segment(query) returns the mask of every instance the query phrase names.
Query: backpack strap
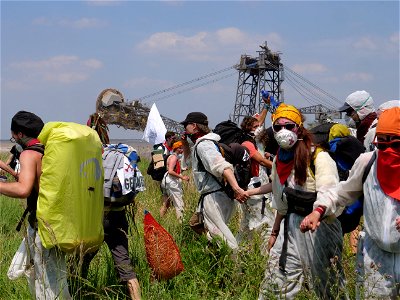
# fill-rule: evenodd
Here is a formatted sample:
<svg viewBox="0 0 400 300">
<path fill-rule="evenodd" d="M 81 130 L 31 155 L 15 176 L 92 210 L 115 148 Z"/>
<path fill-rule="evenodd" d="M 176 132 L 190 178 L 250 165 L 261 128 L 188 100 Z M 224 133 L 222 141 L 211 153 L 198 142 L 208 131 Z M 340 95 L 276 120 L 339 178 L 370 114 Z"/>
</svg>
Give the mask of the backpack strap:
<svg viewBox="0 0 400 300">
<path fill-rule="evenodd" d="M 362 178 L 362 183 L 363 185 L 366 180 L 366 178 L 367 178 L 372 166 L 372 165 L 376 159 L 377 155 L 376 151 L 374 151 L 372 156 L 367 165 L 364 171 Z"/>
<path fill-rule="evenodd" d="M 32 150 L 40 153 L 44 155 L 45 146 L 44 145 L 40 143 L 36 143 L 36 144 L 31 145 L 25 148 L 24 150 Z"/>
<path fill-rule="evenodd" d="M 309 169 L 310 167 L 312 177 L 315 178 L 315 162 L 316 158 L 320 152 L 322 152 L 325 150 L 322 148 L 317 146 L 313 152 L 311 156 L 310 164 Z"/>
<path fill-rule="evenodd" d="M 214 175 L 205 169 L 205 168 L 198 154 L 197 149 L 198 144 L 206 140 L 212 141 L 216 146 L 219 151 L 220 152 L 221 152 L 220 148 L 218 144 L 215 140 L 209 139 L 204 139 L 200 141 L 199 142 L 194 148 L 194 151 L 197 159 L 198 161 L 198 170 L 205 172 L 212 176 L 213 179 L 219 184 L 221 188 L 215 191 L 206 193 L 207 194 L 208 194 L 219 191 L 224 190 L 225 187 L 221 181 Z M 223 153 L 220 154 L 223 155 Z"/>
</svg>

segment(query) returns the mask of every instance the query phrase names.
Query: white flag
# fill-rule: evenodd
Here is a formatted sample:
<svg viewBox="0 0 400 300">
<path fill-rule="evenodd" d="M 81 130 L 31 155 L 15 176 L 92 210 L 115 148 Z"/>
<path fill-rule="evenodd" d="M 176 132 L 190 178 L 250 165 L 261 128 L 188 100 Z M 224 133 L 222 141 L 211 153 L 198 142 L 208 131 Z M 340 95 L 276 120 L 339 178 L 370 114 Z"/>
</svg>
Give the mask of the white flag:
<svg viewBox="0 0 400 300">
<path fill-rule="evenodd" d="M 153 145 L 161 143 L 163 143 L 165 139 L 165 135 L 167 131 L 167 130 L 163 121 L 155 104 L 153 104 L 149 113 L 147 122 L 146 127 L 144 131 L 143 139 Z"/>
</svg>

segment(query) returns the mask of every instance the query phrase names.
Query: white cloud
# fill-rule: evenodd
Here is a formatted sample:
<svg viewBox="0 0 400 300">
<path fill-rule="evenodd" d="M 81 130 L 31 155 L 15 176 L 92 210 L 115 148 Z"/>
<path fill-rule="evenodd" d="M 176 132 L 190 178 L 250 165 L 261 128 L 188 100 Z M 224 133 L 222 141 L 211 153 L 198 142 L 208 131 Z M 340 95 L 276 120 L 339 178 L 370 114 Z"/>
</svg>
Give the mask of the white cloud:
<svg viewBox="0 0 400 300">
<path fill-rule="evenodd" d="M 371 81 L 375 78 L 374 77 L 372 74 L 364 72 L 351 72 L 353 73 L 348 73 L 344 75 L 344 79 L 350 81 L 359 81 L 366 82 Z"/>
<path fill-rule="evenodd" d="M 376 41 L 369 37 L 362 37 L 355 41 L 352 46 L 357 49 L 376 50 L 378 47 Z"/>
<path fill-rule="evenodd" d="M 161 90 L 161 89 L 170 87 L 174 85 L 174 83 L 168 80 L 159 80 L 152 78 L 144 77 L 140 77 L 142 78 L 133 78 L 128 80 L 124 83 L 124 87 L 129 88 L 136 88 L 140 87 L 141 88 L 145 87 L 149 87 L 153 89 L 156 87 Z"/>
<path fill-rule="evenodd" d="M 90 59 L 83 61 L 82 64 L 83 65 L 89 68 L 96 69 L 98 69 L 102 67 L 103 65 L 104 64 L 100 61 L 95 59 Z"/>
<path fill-rule="evenodd" d="M 44 83 L 49 82 L 63 84 L 68 84 L 80 82 L 87 80 L 93 72 L 93 71 L 102 67 L 103 63 L 96 59 L 92 58 L 84 60 L 75 55 L 59 55 L 43 60 L 33 60 L 10 63 L 10 73 L 13 73 L 15 78 L 18 78 L 19 85 L 12 79 L 7 82 L 6 87 L 14 89 L 19 89 L 32 87 L 39 83 Z"/>
<path fill-rule="evenodd" d="M 67 56 L 61 55 L 59 56 L 55 56 L 50 58 L 46 60 L 34 61 L 28 61 L 13 63 L 11 63 L 11 66 L 20 69 L 37 69 L 35 70 L 44 69 L 58 69 L 64 66 L 70 65 L 72 63 L 78 60 L 78 57 L 74 56 Z"/>
<path fill-rule="evenodd" d="M 253 54 L 255 48 L 264 43 L 265 39 L 269 41 L 269 46 L 273 49 L 279 49 L 282 43 L 281 37 L 276 33 L 271 33 L 263 36 L 259 35 L 249 34 L 235 27 L 228 27 L 219 29 L 213 32 L 207 32 L 203 31 L 187 36 L 174 32 L 158 32 L 153 34 L 147 39 L 138 44 L 136 48 L 141 52 L 149 54 L 157 53 L 161 51 L 167 55 L 179 56 L 182 59 L 201 61 L 215 61 L 223 59 L 227 59 L 232 60 L 233 55 L 235 55 L 235 61 L 238 52 L 243 52 L 250 49 Z M 232 58 L 229 53 L 232 53 Z"/>
<path fill-rule="evenodd" d="M 44 17 L 35 18 L 32 22 L 33 25 L 44 26 L 59 26 L 68 28 L 79 29 L 98 28 L 102 28 L 106 26 L 107 22 L 99 19 L 93 18 L 89 18 L 85 17 L 78 19 L 74 20 L 66 19 L 58 20 L 54 20 Z"/>
<path fill-rule="evenodd" d="M 88 79 L 88 74 L 76 72 L 65 72 L 61 73 L 48 73 L 44 74 L 43 79 L 49 82 L 51 82 L 62 83 L 67 84 L 84 81 Z"/>
<path fill-rule="evenodd" d="M 389 38 L 390 42 L 397 45 L 398 46 L 399 46 L 400 38 L 400 34 L 398 31 L 397 33 L 393 33 Z"/>
<path fill-rule="evenodd" d="M 322 65 L 324 64 L 314 63 L 311 63 L 307 64 L 295 64 L 291 69 L 296 72 L 302 74 L 318 74 L 326 72 L 327 70 L 326 66 Z"/>
<path fill-rule="evenodd" d="M 246 41 L 246 34 L 238 29 L 233 27 L 229 27 L 231 28 L 226 28 L 218 30 L 215 34 L 216 34 L 217 39 L 222 45 L 231 44 L 238 44 Z"/>
<path fill-rule="evenodd" d="M 34 19 L 32 22 L 33 25 L 51 25 L 52 23 L 48 18 L 44 17 L 41 17 Z"/>
<path fill-rule="evenodd" d="M 103 21 L 98 19 L 92 18 L 80 18 L 82 19 L 74 20 L 70 20 L 66 19 L 59 21 L 59 25 L 66 27 L 76 28 L 77 29 L 96 28 L 100 28 L 105 26 L 107 24 Z"/>
<path fill-rule="evenodd" d="M 90 0 L 85 2 L 90 6 L 116 6 L 120 5 L 123 1 L 115 0 Z"/>
</svg>

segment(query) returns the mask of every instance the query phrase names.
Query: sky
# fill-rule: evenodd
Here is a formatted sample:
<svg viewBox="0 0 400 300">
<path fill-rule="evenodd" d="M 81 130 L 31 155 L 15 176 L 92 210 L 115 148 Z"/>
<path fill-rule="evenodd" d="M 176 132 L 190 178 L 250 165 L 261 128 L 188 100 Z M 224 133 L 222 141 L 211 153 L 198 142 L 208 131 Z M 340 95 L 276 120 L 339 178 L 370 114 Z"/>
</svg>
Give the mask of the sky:
<svg viewBox="0 0 400 300">
<path fill-rule="evenodd" d="M 266 42 L 271 50 L 280 53 L 282 64 L 338 100 L 328 104 L 338 108 L 349 94 L 357 90 L 367 90 L 373 98 L 377 107 L 387 100 L 400 99 L 399 76 L 399 1 L 183 1 L 1 1 L 1 103 L 0 140 L 10 139 L 10 119 L 19 110 L 33 111 L 45 121 L 70 121 L 84 124 L 95 109 L 95 103 L 100 92 L 109 87 L 120 91 L 127 102 L 144 97 L 143 103 L 150 106 L 155 103 L 161 115 L 181 122 L 190 111 L 201 111 L 208 116 L 211 129 L 220 121 L 226 120 L 233 111 L 238 83 L 238 71 L 229 68 L 238 63 L 242 54 L 258 57 L 259 46 Z M 213 78 L 220 78 L 198 88 L 187 88 L 169 98 L 166 93 L 146 98 L 150 94 L 194 80 L 196 84 L 203 82 L 195 79 L 226 69 Z M 282 84 L 285 102 L 300 107 L 312 105 L 285 79 Z M 142 133 L 111 126 L 110 135 L 113 139 L 142 138 Z"/>
</svg>

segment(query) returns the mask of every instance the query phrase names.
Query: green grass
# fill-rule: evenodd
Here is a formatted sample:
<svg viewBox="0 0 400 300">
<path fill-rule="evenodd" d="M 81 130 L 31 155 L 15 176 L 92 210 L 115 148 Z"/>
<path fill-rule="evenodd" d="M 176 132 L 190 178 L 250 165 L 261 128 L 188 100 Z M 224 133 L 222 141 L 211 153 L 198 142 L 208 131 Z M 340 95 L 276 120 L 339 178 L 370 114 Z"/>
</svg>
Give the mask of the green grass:
<svg viewBox="0 0 400 300">
<path fill-rule="evenodd" d="M 183 224 L 178 224 L 173 207 L 162 220 L 159 216 L 159 209 L 161 205 L 161 193 L 159 187 L 145 172 L 148 162 L 144 159 L 139 165 L 144 175 L 147 190 L 139 194 L 133 206 L 129 207 L 130 212 L 135 214 L 136 231 L 130 218 L 129 245 L 130 256 L 141 286 L 143 299 L 165 300 L 172 299 L 257 299 L 261 280 L 263 279 L 266 259 L 260 252 L 261 239 L 256 236 L 253 240 L 242 247 L 236 260 L 231 260 L 231 251 L 225 246 L 219 247 L 214 243 L 208 243 L 205 237 L 196 235 L 186 223 L 189 219 L 197 204 L 199 196 L 192 182 L 184 183 L 184 191 L 185 211 Z M 185 270 L 179 275 L 169 281 L 151 281 L 151 272 L 146 259 L 143 232 L 143 221 L 145 209 L 151 212 L 153 216 L 174 238 L 180 250 Z M 10 262 L 22 239 L 23 235 L 15 231 L 15 227 L 23 211 L 23 201 L 0 196 L 0 299 L 31 299 L 25 278 L 21 278 L 15 281 L 10 281 L 6 275 Z M 126 288 L 119 284 L 113 266 L 112 256 L 104 243 L 100 250 L 91 263 L 87 280 L 77 277 L 72 271 L 72 278 L 77 280 L 84 287 L 75 295 L 75 299 L 126 299 Z M 354 264 L 354 257 L 345 254 L 344 261 L 348 282 L 348 292 L 354 299 L 354 283 L 355 279 Z M 304 290 L 296 299 L 317 299 L 308 291 Z M 235 215 L 230 225 L 235 234 L 238 230 L 239 216 Z"/>
</svg>

